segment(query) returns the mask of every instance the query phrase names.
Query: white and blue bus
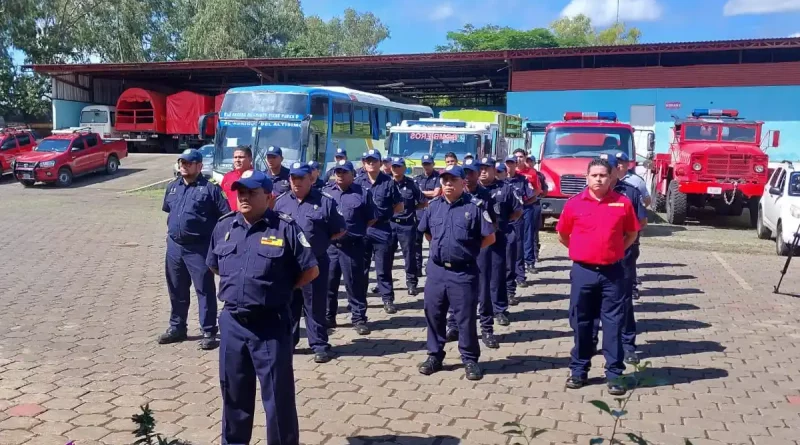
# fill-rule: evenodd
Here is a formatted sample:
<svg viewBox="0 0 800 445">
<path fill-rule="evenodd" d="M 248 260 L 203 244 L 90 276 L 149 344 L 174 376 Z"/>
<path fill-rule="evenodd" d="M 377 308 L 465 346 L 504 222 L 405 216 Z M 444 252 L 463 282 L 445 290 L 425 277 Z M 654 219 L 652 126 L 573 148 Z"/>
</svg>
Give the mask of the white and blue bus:
<svg viewBox="0 0 800 445">
<path fill-rule="evenodd" d="M 271 146 L 281 147 L 286 167 L 296 161 L 304 162 L 315 160 L 327 169 L 333 166 L 335 149 L 342 148 L 346 149 L 349 158 L 358 167 L 362 153 L 375 148 L 387 155 L 384 142 L 387 137 L 387 122 L 396 125 L 404 121 L 434 116 L 431 107 L 393 102 L 380 95 L 339 87 L 292 86 L 286 85 L 263 85 L 259 86 L 233 88 L 227 91 L 218 114 L 214 155 L 214 175 L 217 180 L 232 168 L 233 150 L 239 146 L 248 146 L 253 150 L 255 167 L 260 170 L 266 169 L 264 152 Z M 199 134 L 205 134 L 206 127 L 212 120 L 214 112 L 199 118 Z"/>
</svg>

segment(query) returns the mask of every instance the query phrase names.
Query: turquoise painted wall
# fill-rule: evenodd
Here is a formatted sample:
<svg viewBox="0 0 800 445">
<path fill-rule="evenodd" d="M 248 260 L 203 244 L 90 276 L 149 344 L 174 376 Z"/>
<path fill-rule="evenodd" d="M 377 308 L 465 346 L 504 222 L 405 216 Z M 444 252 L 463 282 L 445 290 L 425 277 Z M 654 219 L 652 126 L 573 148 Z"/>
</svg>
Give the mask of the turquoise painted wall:
<svg viewBox="0 0 800 445">
<path fill-rule="evenodd" d="M 765 130 L 781 130 L 780 147 L 767 152 L 772 160 L 800 160 L 800 86 L 775 86 L 771 87 L 732 87 L 619 90 L 553 91 L 511 92 L 507 97 L 508 114 L 518 114 L 529 120 L 561 120 L 565 111 L 615 111 L 620 121 L 629 122 L 631 105 L 655 105 L 656 115 L 656 153 L 665 153 L 668 147 L 673 114 L 684 118 L 695 108 L 737 109 L 742 118 L 765 121 Z M 681 104 L 679 109 L 665 108 L 668 102 Z"/>
<path fill-rule="evenodd" d="M 52 101 L 53 117 L 53 129 L 59 129 L 78 126 L 80 121 L 80 114 L 82 109 L 87 106 L 91 105 L 93 103 L 62 100 L 57 99 Z"/>
</svg>

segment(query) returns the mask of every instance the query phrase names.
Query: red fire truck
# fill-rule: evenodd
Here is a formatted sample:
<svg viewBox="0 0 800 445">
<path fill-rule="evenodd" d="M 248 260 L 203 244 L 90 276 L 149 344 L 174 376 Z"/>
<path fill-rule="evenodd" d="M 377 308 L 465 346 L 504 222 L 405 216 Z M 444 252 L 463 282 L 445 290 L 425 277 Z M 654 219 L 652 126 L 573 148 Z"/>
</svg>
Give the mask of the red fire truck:
<svg viewBox="0 0 800 445">
<path fill-rule="evenodd" d="M 668 153 L 655 155 L 646 179 L 650 184 L 657 212 L 667 212 L 667 221 L 672 224 L 683 224 L 691 207 L 701 208 L 712 206 L 720 215 L 741 216 L 745 207 L 749 209 L 751 226 L 756 227 L 758 203 L 768 179 L 768 157 L 761 148 L 763 122 L 741 119 L 737 110 L 695 109 L 689 118 L 676 120 Z M 773 131 L 769 147 L 778 147 L 780 131 Z"/>
</svg>

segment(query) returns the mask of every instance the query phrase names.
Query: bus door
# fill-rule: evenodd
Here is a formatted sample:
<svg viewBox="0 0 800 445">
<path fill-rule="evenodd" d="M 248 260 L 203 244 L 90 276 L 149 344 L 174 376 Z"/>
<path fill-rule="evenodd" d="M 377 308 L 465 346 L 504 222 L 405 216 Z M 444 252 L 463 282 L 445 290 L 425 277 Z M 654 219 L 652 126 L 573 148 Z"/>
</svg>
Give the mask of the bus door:
<svg viewBox="0 0 800 445">
<path fill-rule="evenodd" d="M 327 144 L 330 139 L 331 124 L 330 121 L 330 97 L 323 95 L 312 95 L 310 109 L 311 119 L 308 146 L 306 153 L 305 161 L 317 161 L 326 171 L 329 167 L 328 164 L 327 153 L 333 150 L 328 150 Z M 333 163 L 333 156 L 330 160 L 331 166 Z"/>
</svg>

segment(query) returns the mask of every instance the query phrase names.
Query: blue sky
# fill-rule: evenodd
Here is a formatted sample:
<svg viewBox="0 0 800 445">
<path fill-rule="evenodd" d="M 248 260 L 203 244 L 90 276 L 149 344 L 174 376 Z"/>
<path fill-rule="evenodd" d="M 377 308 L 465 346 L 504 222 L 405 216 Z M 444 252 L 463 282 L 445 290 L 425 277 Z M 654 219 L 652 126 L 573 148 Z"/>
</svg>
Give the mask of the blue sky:
<svg viewBox="0 0 800 445">
<path fill-rule="evenodd" d="M 318 15 L 325 19 L 341 14 L 348 5 L 361 12 L 372 11 L 390 28 L 391 37 L 380 45 L 379 50 L 386 54 L 432 52 L 437 45 L 446 43 L 446 31 L 458 29 L 469 22 L 477 26 L 493 24 L 521 29 L 544 27 L 561 16 L 582 13 L 589 15 L 597 26 L 606 26 L 615 20 L 618 0 L 350 0 L 346 3 L 339 0 L 301 0 L 306 15 Z M 619 0 L 620 19 L 641 29 L 643 42 L 664 42 L 784 37 L 800 33 L 800 0 Z M 17 52 L 14 56 L 16 64 L 22 64 L 22 55 Z"/>
</svg>

